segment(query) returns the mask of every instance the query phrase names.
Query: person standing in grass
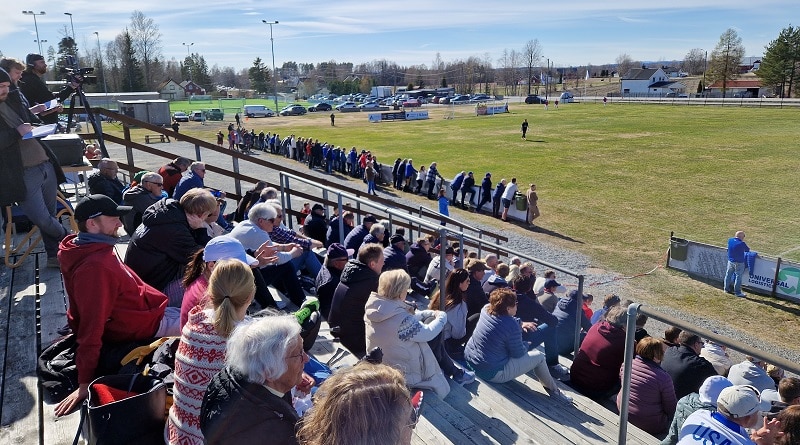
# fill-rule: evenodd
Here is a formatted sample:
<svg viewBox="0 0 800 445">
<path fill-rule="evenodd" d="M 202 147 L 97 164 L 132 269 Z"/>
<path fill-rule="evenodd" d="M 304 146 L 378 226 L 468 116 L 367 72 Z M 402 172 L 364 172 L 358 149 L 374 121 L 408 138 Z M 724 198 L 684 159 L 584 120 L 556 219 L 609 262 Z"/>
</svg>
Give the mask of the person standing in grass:
<svg viewBox="0 0 800 445">
<path fill-rule="evenodd" d="M 516 178 L 512 178 L 511 183 L 506 188 L 502 196 L 503 211 L 501 215 L 501 220 L 507 223 L 508 212 L 512 202 L 515 198 L 518 188 L 516 182 Z"/>
<path fill-rule="evenodd" d="M 529 125 L 527 119 L 524 119 L 523 123 L 521 124 L 522 138 L 522 139 L 526 139 L 526 135 Z"/>
<path fill-rule="evenodd" d="M 732 293 L 736 296 L 741 298 L 746 296 L 741 289 L 745 266 L 745 254 L 751 250 L 744 241 L 745 235 L 745 231 L 737 231 L 734 236 L 728 240 L 728 246 L 727 250 L 728 260 L 725 278 L 724 279 L 724 289 L 726 293 Z M 731 291 L 731 285 L 733 288 Z"/>
<path fill-rule="evenodd" d="M 536 192 L 536 184 L 530 184 L 530 188 L 526 195 L 528 206 L 528 210 L 527 217 L 529 226 L 534 227 L 533 221 L 541 215 L 538 208 L 538 196 Z"/>
</svg>

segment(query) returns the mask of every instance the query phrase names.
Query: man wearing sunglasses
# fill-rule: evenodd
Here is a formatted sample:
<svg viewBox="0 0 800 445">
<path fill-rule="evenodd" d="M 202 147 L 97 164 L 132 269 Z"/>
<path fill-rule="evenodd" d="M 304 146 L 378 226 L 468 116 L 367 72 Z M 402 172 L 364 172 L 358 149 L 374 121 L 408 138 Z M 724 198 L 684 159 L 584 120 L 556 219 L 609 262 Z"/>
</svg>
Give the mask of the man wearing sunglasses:
<svg viewBox="0 0 800 445">
<path fill-rule="evenodd" d="M 142 177 L 141 182 L 125 191 L 122 198 L 124 205 L 130 206 L 134 209 L 121 217 L 125 231 L 132 236 L 134 232 L 140 223 L 144 212 L 148 207 L 162 198 L 163 183 L 163 179 L 160 174 L 152 172 L 147 172 Z"/>
</svg>

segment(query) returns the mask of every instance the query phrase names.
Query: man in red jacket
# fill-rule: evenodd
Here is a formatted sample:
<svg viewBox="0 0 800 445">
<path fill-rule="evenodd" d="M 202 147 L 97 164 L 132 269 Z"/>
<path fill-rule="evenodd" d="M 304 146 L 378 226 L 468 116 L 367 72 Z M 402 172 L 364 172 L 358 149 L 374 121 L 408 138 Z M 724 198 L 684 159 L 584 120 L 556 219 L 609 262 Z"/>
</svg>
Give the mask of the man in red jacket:
<svg viewBox="0 0 800 445">
<path fill-rule="evenodd" d="M 109 197 L 97 194 L 84 197 L 74 209 L 80 233 L 67 236 L 60 242 L 58 257 L 61 262 L 65 288 L 69 299 L 68 322 L 77 339 L 76 361 L 79 387 L 56 406 L 54 415 L 61 416 L 74 411 L 88 395 L 88 385 L 100 373 L 114 371 L 103 369 L 102 350 L 110 345 L 144 341 L 155 337 L 180 335 L 179 324 L 179 308 L 167 308 L 167 296 L 143 282 L 132 269 L 120 261 L 113 248 L 119 238 L 118 229 L 122 227 L 120 217 L 132 209 L 128 206 L 119 206 Z"/>
</svg>

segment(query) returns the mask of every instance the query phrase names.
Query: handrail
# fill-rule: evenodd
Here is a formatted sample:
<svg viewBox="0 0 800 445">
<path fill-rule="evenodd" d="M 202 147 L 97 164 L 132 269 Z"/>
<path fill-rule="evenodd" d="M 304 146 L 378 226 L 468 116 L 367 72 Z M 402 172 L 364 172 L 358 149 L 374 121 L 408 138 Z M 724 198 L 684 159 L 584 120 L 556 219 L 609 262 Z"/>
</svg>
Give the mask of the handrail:
<svg viewBox="0 0 800 445">
<path fill-rule="evenodd" d="M 800 365 L 778 356 L 733 339 L 728 338 L 715 332 L 692 324 L 649 308 L 640 303 L 634 303 L 627 307 L 627 323 L 625 353 L 623 365 L 623 378 L 621 391 L 620 422 L 618 439 L 620 444 L 624 444 L 627 431 L 627 418 L 630 389 L 632 364 L 634 355 L 635 322 L 639 312 L 661 322 L 701 336 L 726 347 L 780 367 L 794 374 L 800 374 Z"/>
<path fill-rule="evenodd" d="M 172 130 L 137 120 L 120 113 L 97 107 L 93 109 L 95 114 L 102 114 L 124 123 L 125 142 L 116 142 L 126 146 L 130 143 L 137 149 L 151 153 L 152 148 L 132 141 L 126 127 L 131 126 L 143 128 L 158 133 L 167 135 L 176 140 L 194 144 L 196 151 L 196 160 L 201 161 L 200 147 L 234 158 L 234 170 L 238 176 L 238 161 L 243 160 L 264 167 L 279 171 L 285 169 L 284 165 L 246 155 L 220 147 L 215 144 L 180 133 L 176 133 Z M 312 181 L 343 190 L 358 196 L 367 194 L 343 182 L 336 182 L 299 171 L 295 171 L 296 175 Z M 416 208 L 390 199 L 378 196 L 372 196 L 371 199 L 410 212 L 416 212 Z M 482 230 L 485 235 L 508 242 L 508 237 L 490 231 Z M 234 178 L 236 189 L 235 195 L 241 195 L 241 188 L 240 181 L 244 179 L 250 182 L 251 178 L 240 178 Z M 132 157 L 128 163 L 133 166 Z M 259 180 L 252 180 L 253 184 Z M 159 151 L 163 154 L 168 152 Z M 142 148 L 146 146 L 149 150 Z M 222 172 L 213 169 L 212 171 Z M 117 137 L 116 141 L 121 140 Z"/>
</svg>

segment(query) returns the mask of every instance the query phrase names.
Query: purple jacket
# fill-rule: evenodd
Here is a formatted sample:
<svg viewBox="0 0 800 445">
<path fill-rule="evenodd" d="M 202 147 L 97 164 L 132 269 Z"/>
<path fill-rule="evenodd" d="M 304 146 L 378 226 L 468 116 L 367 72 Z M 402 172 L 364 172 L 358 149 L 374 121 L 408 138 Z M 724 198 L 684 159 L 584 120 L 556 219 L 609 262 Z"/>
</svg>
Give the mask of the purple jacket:
<svg viewBox="0 0 800 445">
<path fill-rule="evenodd" d="M 633 362 L 631 374 L 631 382 L 628 419 L 630 423 L 653 435 L 658 435 L 667 430 L 676 410 L 677 401 L 671 377 L 655 362 L 636 356 Z M 617 405 L 619 408 L 620 400 L 618 395 Z M 621 379 L 623 370 L 619 373 Z"/>
</svg>

